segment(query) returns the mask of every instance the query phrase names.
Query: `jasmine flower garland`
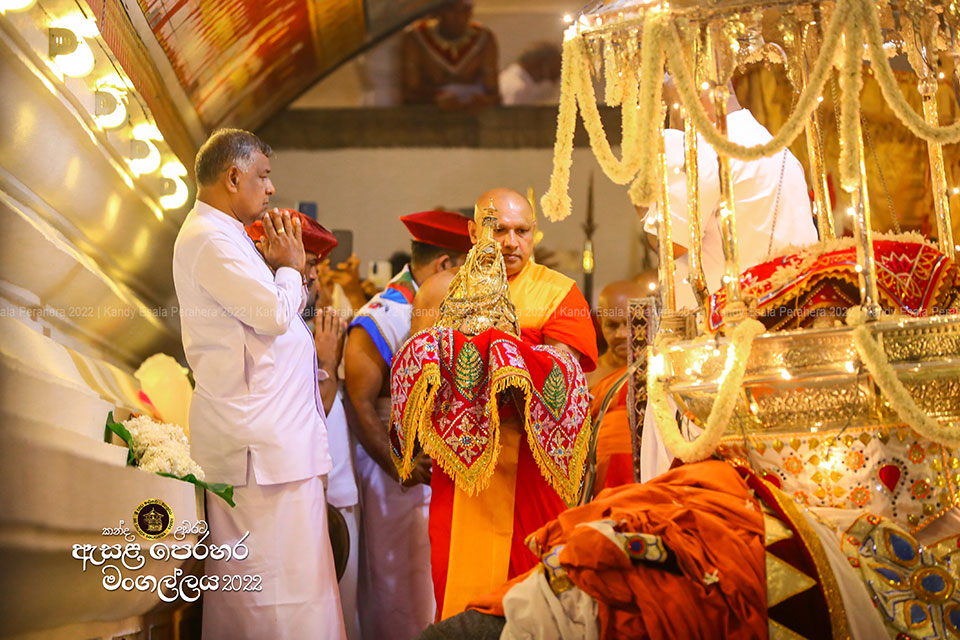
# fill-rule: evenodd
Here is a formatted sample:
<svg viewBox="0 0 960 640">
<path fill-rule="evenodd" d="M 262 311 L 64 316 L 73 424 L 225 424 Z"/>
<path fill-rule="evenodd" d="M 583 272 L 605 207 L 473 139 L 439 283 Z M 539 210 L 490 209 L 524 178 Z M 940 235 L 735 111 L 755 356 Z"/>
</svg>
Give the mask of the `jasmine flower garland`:
<svg viewBox="0 0 960 640">
<path fill-rule="evenodd" d="M 747 318 L 734 329 L 728 348 L 724 367 L 719 379 L 719 389 L 703 433 L 693 441 L 686 441 L 681 434 L 668 399 L 668 394 L 665 383 L 667 377 L 666 364 L 663 354 L 651 356 L 647 374 L 648 406 L 653 409 L 656 425 L 665 445 L 669 451 L 686 463 L 699 461 L 708 457 L 715 451 L 730 420 L 738 398 L 754 338 L 766 331 L 762 323 L 752 318 Z"/>
</svg>

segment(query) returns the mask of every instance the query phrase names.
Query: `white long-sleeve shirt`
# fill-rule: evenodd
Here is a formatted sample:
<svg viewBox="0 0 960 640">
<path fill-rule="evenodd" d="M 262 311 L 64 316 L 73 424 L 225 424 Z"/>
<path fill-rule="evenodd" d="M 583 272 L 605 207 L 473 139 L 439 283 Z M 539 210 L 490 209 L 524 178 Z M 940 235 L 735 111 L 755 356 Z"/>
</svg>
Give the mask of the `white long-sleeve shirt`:
<svg viewBox="0 0 960 640">
<path fill-rule="evenodd" d="M 799 246 L 816 243 L 818 236 L 813 220 L 804 169 L 788 149 L 772 156 L 753 161 L 730 160 L 739 251 L 739 267 L 741 272 L 764 261 L 766 256 L 790 245 Z M 718 216 L 720 201 L 719 167 L 716 151 L 698 134 L 698 158 L 703 269 L 711 294 L 720 288 L 725 270 Z M 684 155 L 684 132 L 669 129 L 664 132 L 669 186 L 668 193 L 673 242 L 685 247 L 690 247 Z M 741 145 L 753 146 L 767 143 L 773 137 L 746 108 L 728 114 L 727 121 L 730 140 Z M 676 260 L 677 307 L 697 307 L 691 287 L 683 281 L 689 274 L 688 253 Z M 658 235 L 657 217 L 658 206 L 653 205 L 644 219 L 644 231 Z"/>
<path fill-rule="evenodd" d="M 248 451 L 257 484 L 265 485 L 284 483 L 329 473 L 331 467 L 324 416 L 318 385 L 314 338 L 299 315 L 307 297 L 298 271 L 282 266 L 273 274 L 238 220 L 198 200 L 181 227 L 174 247 L 173 274 L 179 305 L 184 350 L 196 382 L 190 412 L 192 455 L 204 470 L 208 481 L 245 485 Z"/>
</svg>

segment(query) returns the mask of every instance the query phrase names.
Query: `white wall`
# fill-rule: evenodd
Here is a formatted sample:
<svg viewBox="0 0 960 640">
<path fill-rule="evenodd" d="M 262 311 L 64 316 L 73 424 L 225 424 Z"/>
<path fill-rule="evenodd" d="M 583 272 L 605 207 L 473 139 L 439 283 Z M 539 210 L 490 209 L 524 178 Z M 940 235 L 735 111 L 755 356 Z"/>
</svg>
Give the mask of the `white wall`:
<svg viewBox="0 0 960 640">
<path fill-rule="evenodd" d="M 327 227 L 353 229 L 356 251 L 363 265 L 374 259 L 385 259 L 395 250 L 408 250 L 409 237 L 398 216 L 441 206 L 452 208 L 471 207 L 477 197 L 489 188 L 507 186 L 524 192 L 532 185 L 539 199 L 548 186 L 552 162 L 552 150 L 485 150 L 462 149 L 361 149 L 318 151 L 278 151 L 272 159 L 272 175 L 278 191 L 271 204 L 290 207 L 302 199 L 319 203 L 319 221 Z M 599 227 L 594 236 L 597 255 L 595 277 L 598 289 L 611 280 L 629 277 L 639 270 L 644 249 L 639 245 L 637 217 L 623 187 L 613 184 L 603 175 L 588 148 L 575 151 L 572 172 L 571 196 L 574 204 L 573 216 L 562 222 L 552 223 L 540 217 L 544 248 L 580 252 L 584 238 L 581 226 L 586 216 L 587 186 L 591 170 L 594 174 L 595 220 Z M 567 273 L 582 283 L 582 272 Z"/>
</svg>

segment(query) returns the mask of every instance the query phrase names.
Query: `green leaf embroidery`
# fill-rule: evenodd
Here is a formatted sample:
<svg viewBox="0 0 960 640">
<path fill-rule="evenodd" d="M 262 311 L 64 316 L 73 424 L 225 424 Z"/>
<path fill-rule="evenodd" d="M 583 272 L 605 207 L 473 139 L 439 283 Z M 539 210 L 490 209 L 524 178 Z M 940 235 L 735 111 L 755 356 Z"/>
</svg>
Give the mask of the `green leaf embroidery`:
<svg viewBox="0 0 960 640">
<path fill-rule="evenodd" d="M 472 400 L 474 395 L 474 390 L 480 383 L 482 379 L 483 369 L 482 359 L 478 349 L 472 342 L 466 342 L 461 349 L 457 357 L 455 369 L 455 383 L 461 393 Z"/>
<path fill-rule="evenodd" d="M 566 405 L 567 401 L 567 387 L 564 375 L 558 365 L 554 363 L 553 367 L 545 380 L 543 388 L 543 398 L 546 406 L 554 418 L 559 420 Z"/>
</svg>

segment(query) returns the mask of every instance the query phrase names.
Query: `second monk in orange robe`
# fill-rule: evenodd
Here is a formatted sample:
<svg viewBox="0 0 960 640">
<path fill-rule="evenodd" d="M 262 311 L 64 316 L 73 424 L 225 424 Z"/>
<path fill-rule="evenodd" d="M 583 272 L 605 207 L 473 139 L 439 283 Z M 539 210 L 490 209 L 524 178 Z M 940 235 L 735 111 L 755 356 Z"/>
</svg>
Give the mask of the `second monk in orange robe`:
<svg viewBox="0 0 960 640">
<path fill-rule="evenodd" d="M 597 310 L 602 334 L 609 348 L 600 358 L 598 368 L 587 377 L 592 397 L 591 413 L 598 431 L 596 452 L 597 464 L 597 476 L 594 486 L 594 496 L 605 488 L 634 483 L 631 434 L 628 419 L 627 384 L 622 385 L 612 398 L 601 423 L 597 426 L 596 421 L 606 395 L 626 373 L 629 348 L 628 325 L 628 303 L 630 299 L 642 297 L 645 293 L 641 285 L 632 281 L 618 281 L 608 284 L 601 292 Z"/>
</svg>

